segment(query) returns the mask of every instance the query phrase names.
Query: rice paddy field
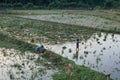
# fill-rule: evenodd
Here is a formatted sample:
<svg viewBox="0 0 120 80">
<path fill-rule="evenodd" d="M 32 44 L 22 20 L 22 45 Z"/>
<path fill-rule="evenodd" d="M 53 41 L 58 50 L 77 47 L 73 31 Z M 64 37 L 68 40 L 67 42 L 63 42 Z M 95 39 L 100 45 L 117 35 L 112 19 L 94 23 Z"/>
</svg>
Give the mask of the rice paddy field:
<svg viewBox="0 0 120 80">
<path fill-rule="evenodd" d="M 110 74 L 110 78 L 114 80 L 120 80 L 120 45 L 119 47 L 120 41 L 120 11 L 118 10 L 98 10 L 94 11 L 80 10 L 4 10 L 0 12 L 0 67 L 0 79 L 3 80 L 107 80 L 107 76 L 106 75 Z M 25 48 L 30 46 L 25 46 L 28 44 L 34 45 L 43 44 L 48 51 L 45 53 L 51 53 L 50 56 L 46 56 L 49 54 L 43 54 L 39 59 L 38 56 L 34 51 L 34 47 L 30 48 L 31 49 Z M 73 68 L 72 73 L 72 75 L 67 75 L 65 66 L 67 63 L 71 63 Z M 79 46 L 79 51 L 80 52 L 76 53 L 76 39 L 80 40 Z M 61 56 L 66 59 L 59 59 L 58 57 L 54 59 L 55 55 Z M 66 64 L 62 64 L 60 63 L 61 61 L 66 63 Z M 56 54 L 53 56 L 51 55 Z M 16 41 L 19 40 L 21 41 Z"/>
</svg>

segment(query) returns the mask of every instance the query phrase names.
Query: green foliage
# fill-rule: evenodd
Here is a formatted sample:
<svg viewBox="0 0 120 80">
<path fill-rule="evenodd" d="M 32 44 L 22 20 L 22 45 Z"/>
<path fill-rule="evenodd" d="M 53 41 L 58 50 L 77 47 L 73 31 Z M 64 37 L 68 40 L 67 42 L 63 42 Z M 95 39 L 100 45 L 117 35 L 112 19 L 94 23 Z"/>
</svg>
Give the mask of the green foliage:
<svg viewBox="0 0 120 80">
<path fill-rule="evenodd" d="M 61 2 L 56 0 L 55 2 L 51 2 L 48 6 L 50 7 L 48 8 L 62 8 L 62 3 Z"/>
<path fill-rule="evenodd" d="M 97 9 L 98 7 L 95 6 L 100 6 L 100 8 L 120 8 L 120 0 L 26 0 L 24 1 L 20 0 L 22 1 L 18 0 L 1 0 L 0 3 L 0 7 L 3 8 L 12 8 L 10 7 L 15 8 L 19 8 L 23 9 L 23 5 L 24 7 L 24 9 L 33 9 L 37 8 L 35 9 L 41 8 L 45 8 L 45 7 L 50 9 L 50 8 L 54 9 L 57 8 L 55 9 L 68 8 L 82 8 L 91 9 L 95 9 L 93 8 Z"/>
<path fill-rule="evenodd" d="M 96 10 L 103 9 L 99 6 L 97 6 L 93 9 L 98 9 Z"/>
<path fill-rule="evenodd" d="M 4 45 L 3 46 L 10 47 L 11 48 L 11 47 L 17 48 L 18 49 L 22 51 L 26 51 L 26 50 L 33 51 L 34 52 L 34 49 L 33 49 L 34 48 L 33 45 L 30 44 L 18 39 L 15 39 L 16 38 L 10 37 L 8 35 L 5 35 L 6 34 L 0 33 L 0 43 L 3 43 Z M 5 43 L 7 42 L 7 43 L 10 43 L 10 44 L 4 44 Z M 9 45 L 9 46 L 6 45 Z M 11 44 L 11 45 L 10 44 Z M 35 45 L 34 45 L 35 46 Z"/>
<path fill-rule="evenodd" d="M 15 3 L 14 2 L 13 7 L 18 8 L 22 8 L 23 6 L 23 4 L 19 2 L 20 3 Z"/>
<path fill-rule="evenodd" d="M 34 7 L 34 4 L 32 3 L 28 3 L 24 5 L 25 10 L 26 9 L 30 9 Z"/>
</svg>

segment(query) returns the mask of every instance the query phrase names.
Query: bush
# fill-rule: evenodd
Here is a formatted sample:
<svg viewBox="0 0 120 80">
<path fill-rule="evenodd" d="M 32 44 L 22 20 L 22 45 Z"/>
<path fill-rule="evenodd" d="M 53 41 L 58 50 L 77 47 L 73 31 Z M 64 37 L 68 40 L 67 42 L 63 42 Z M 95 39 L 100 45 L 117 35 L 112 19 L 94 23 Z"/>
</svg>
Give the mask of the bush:
<svg viewBox="0 0 120 80">
<path fill-rule="evenodd" d="M 93 9 L 98 10 L 102 8 L 99 6 L 97 6 Z"/>
<path fill-rule="evenodd" d="M 23 4 L 19 2 L 20 3 L 15 3 L 14 2 L 13 7 L 18 8 L 24 7 L 23 6 Z"/>
<path fill-rule="evenodd" d="M 24 8 L 27 9 L 31 9 L 35 6 L 34 5 L 33 3 L 26 3 L 28 4 L 24 5 Z"/>
<path fill-rule="evenodd" d="M 51 3 L 48 5 L 48 8 L 55 8 L 59 9 L 63 7 L 62 3 L 60 1 L 56 1 Z"/>
</svg>

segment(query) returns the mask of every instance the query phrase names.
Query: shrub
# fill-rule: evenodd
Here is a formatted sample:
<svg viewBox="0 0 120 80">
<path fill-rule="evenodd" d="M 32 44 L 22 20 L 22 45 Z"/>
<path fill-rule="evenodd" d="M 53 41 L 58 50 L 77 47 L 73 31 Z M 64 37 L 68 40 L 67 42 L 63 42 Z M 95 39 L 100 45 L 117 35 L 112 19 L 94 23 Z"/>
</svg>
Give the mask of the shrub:
<svg viewBox="0 0 120 80">
<path fill-rule="evenodd" d="M 18 8 L 24 7 L 23 6 L 23 4 L 19 2 L 20 3 L 15 3 L 14 2 L 13 7 Z"/>
<path fill-rule="evenodd" d="M 98 10 L 102 8 L 99 6 L 97 6 L 93 9 Z"/>
<path fill-rule="evenodd" d="M 28 3 L 25 5 L 24 6 L 25 9 L 30 9 L 34 7 L 34 4 L 32 3 Z"/>
</svg>

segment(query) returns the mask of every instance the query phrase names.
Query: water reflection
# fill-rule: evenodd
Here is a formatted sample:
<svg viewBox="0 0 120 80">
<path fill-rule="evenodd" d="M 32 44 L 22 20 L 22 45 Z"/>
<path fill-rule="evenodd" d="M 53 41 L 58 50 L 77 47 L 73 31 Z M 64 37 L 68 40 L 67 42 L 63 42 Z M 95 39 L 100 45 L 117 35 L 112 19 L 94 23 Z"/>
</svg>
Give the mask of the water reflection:
<svg viewBox="0 0 120 80">
<path fill-rule="evenodd" d="M 46 45 L 46 48 L 51 50 L 63 56 L 64 57 L 66 57 L 74 61 L 75 61 L 75 63 L 80 65 L 84 65 L 91 68 L 92 69 L 96 70 L 103 73 L 107 75 L 107 74 L 111 74 L 111 76 L 113 79 L 117 79 L 120 80 L 120 35 L 115 34 L 101 33 L 96 33 L 92 35 L 91 38 L 84 42 L 85 41 L 80 41 L 79 46 L 79 50 L 80 51 L 76 52 L 76 42 L 68 42 L 64 44 L 52 45 Z M 65 49 L 64 50 L 63 49 L 63 47 L 67 48 Z M 63 53 L 62 54 L 62 50 L 63 50 Z"/>
</svg>

